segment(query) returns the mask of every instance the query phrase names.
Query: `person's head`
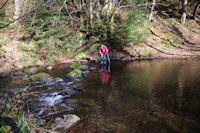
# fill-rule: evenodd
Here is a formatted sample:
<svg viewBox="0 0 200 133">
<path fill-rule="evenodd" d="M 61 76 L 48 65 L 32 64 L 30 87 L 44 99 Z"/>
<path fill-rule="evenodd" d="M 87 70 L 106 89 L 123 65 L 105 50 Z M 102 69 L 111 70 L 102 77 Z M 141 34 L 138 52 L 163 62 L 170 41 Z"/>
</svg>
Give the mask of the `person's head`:
<svg viewBox="0 0 200 133">
<path fill-rule="evenodd" d="M 104 45 L 102 43 L 101 45 L 101 49 L 103 49 Z"/>
</svg>

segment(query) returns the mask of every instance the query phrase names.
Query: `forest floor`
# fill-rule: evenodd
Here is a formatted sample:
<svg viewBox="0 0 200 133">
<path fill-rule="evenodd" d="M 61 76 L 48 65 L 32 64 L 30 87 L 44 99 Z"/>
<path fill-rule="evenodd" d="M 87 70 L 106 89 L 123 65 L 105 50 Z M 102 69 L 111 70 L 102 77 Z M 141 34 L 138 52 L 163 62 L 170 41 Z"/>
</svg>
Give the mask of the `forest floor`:
<svg viewBox="0 0 200 133">
<path fill-rule="evenodd" d="M 181 58 L 200 58 L 200 24 L 193 20 L 188 19 L 183 26 L 177 19 L 173 18 L 169 18 L 165 19 L 157 16 L 151 23 L 149 29 L 150 35 L 144 43 L 138 44 L 129 43 L 123 47 L 110 49 L 109 55 L 111 59 L 118 59 L 126 61 L 142 59 L 146 59 Z M 35 55 L 24 55 L 19 49 L 19 44 L 23 44 L 25 42 L 19 41 L 21 35 L 20 31 L 12 30 L 1 30 L 0 33 L 0 73 L 3 72 L 9 71 L 14 68 L 19 69 L 32 63 L 27 60 L 22 64 L 21 57 L 28 58 L 27 56 L 33 57 Z M 73 59 L 63 56 L 56 56 L 55 63 L 62 63 L 68 60 Z M 37 65 L 49 65 L 53 63 L 44 63 L 42 60 L 35 58 Z M 88 57 L 92 60 L 98 59 L 98 53 L 93 54 L 95 55 Z M 35 46 L 29 45 L 30 50 Z M 26 49 L 27 53 L 29 49 Z"/>
</svg>

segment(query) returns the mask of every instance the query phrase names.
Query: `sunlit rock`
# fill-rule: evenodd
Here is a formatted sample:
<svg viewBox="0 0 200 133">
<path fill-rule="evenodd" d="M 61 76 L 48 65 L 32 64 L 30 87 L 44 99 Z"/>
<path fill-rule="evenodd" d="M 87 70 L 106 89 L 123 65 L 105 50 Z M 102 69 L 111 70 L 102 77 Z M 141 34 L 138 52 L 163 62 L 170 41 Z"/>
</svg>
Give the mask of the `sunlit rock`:
<svg viewBox="0 0 200 133">
<path fill-rule="evenodd" d="M 38 73 L 30 76 L 30 79 L 33 81 L 44 81 L 51 77 L 49 74 L 45 73 L 41 72 L 43 73 Z"/>
<path fill-rule="evenodd" d="M 67 76 L 71 77 L 72 78 L 81 78 L 83 75 L 81 71 L 82 70 L 76 69 L 73 70 L 73 71 L 67 74 Z"/>
<path fill-rule="evenodd" d="M 66 115 L 62 116 L 64 117 L 64 119 L 59 117 L 55 119 L 53 124 L 52 125 L 53 130 L 55 131 L 55 130 L 57 131 L 64 132 L 68 130 L 72 127 L 76 125 L 80 120 L 81 119 L 77 116 L 73 114 L 68 114 L 70 115 Z"/>
<path fill-rule="evenodd" d="M 30 68 L 27 72 L 29 74 L 35 74 L 40 71 L 40 68 L 38 67 L 32 67 L 34 68 Z"/>
<path fill-rule="evenodd" d="M 84 71 L 88 70 L 88 66 L 86 65 L 80 65 L 80 70 Z"/>
<path fill-rule="evenodd" d="M 80 69 L 80 65 L 78 63 L 74 62 L 70 65 L 71 70 L 72 69 Z"/>
<path fill-rule="evenodd" d="M 49 70 L 55 69 L 55 66 L 47 66 L 46 68 Z"/>
</svg>

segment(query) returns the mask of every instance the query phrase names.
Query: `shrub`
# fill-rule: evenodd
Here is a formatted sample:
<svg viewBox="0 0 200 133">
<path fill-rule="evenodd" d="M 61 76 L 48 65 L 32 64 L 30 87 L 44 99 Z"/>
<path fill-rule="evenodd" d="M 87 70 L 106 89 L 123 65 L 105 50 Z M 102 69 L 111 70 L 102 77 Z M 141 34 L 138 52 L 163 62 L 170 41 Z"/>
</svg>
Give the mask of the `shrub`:
<svg viewBox="0 0 200 133">
<path fill-rule="evenodd" d="M 148 37 L 149 33 L 148 28 L 149 24 L 148 17 L 144 12 L 144 10 L 141 10 L 135 9 L 131 11 L 126 18 L 123 24 L 119 25 L 121 26 L 119 27 L 122 34 L 122 37 L 128 40 L 129 42 L 138 43 L 142 42 Z"/>
</svg>

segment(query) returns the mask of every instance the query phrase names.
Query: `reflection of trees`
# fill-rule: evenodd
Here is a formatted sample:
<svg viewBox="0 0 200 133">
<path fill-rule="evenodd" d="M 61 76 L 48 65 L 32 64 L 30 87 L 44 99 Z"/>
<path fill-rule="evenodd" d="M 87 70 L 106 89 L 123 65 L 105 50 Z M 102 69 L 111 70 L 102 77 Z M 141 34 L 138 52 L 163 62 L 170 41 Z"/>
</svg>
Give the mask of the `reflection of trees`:
<svg viewBox="0 0 200 133">
<path fill-rule="evenodd" d="M 159 123 L 162 123 L 169 126 L 173 129 L 177 131 L 186 132 L 192 132 L 198 129 L 198 123 L 194 120 L 198 120 L 199 116 L 198 112 L 200 111 L 199 108 L 200 104 L 198 100 L 200 98 L 198 95 L 194 95 L 193 93 L 195 86 L 200 82 L 199 78 L 200 74 L 196 74 L 200 71 L 198 66 L 192 63 L 192 65 L 190 64 L 184 64 L 183 66 L 182 62 L 178 62 L 177 64 L 160 64 L 156 66 L 159 67 L 154 69 L 150 75 L 151 75 L 151 80 L 149 83 L 149 98 L 150 102 L 149 107 L 149 111 L 155 115 L 155 117 L 162 119 Z M 192 98 L 189 96 L 191 94 L 196 98 Z"/>
<path fill-rule="evenodd" d="M 193 132 L 198 129 L 198 122 L 189 116 L 200 118 L 198 114 L 190 114 L 198 111 L 199 101 L 194 101 L 200 99 L 198 93 L 199 88 L 194 89 L 200 81 L 200 69 L 197 64 L 184 64 L 184 61 L 176 62 L 160 61 L 152 62 L 146 61 L 148 62 L 135 62 L 119 68 L 111 69 L 109 85 L 100 87 L 100 81 L 99 84 L 93 76 L 94 83 L 90 86 L 99 86 L 98 88 L 92 89 L 92 93 L 88 94 L 88 97 L 93 97 L 93 110 L 89 117 L 88 121 L 95 125 L 99 132 L 103 132 L 116 131 L 116 128 L 125 132 L 129 131 L 140 132 L 144 132 L 151 131 L 156 133 L 161 130 L 172 132 L 181 132 L 185 133 L 189 132 Z M 187 114 L 184 110 L 188 111 L 188 107 L 192 107 Z M 190 94 L 195 97 L 191 99 Z M 187 94 L 189 94 L 190 99 L 188 99 Z M 192 104 L 193 101 L 197 104 Z M 117 73 L 118 70 L 121 73 Z"/>
</svg>

